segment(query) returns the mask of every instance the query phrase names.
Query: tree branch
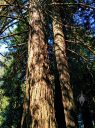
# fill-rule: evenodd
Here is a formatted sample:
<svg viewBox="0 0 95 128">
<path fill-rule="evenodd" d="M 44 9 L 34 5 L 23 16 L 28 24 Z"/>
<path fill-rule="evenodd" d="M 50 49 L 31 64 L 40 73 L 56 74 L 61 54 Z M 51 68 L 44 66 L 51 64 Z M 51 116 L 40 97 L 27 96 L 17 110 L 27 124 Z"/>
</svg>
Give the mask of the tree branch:
<svg viewBox="0 0 95 128">
<path fill-rule="evenodd" d="M 67 49 L 67 50 L 76 55 L 80 57 L 85 61 L 88 62 L 88 59 L 79 54 L 74 51 L 70 49 Z"/>
<path fill-rule="evenodd" d="M 95 55 L 95 51 L 91 48 L 92 47 L 79 41 L 74 42 L 76 41 L 66 40 L 66 42 L 73 43 L 79 45 L 81 45 L 88 49 L 89 51 Z"/>
<path fill-rule="evenodd" d="M 52 5 L 50 6 L 55 5 L 62 5 L 60 6 L 65 5 L 75 5 L 87 8 L 87 7 L 95 10 L 95 7 L 91 6 L 87 4 L 81 3 L 55 3 L 57 2 L 49 4 L 47 5 Z"/>
<path fill-rule="evenodd" d="M 12 37 L 18 35 L 24 34 L 25 33 L 29 31 L 25 31 L 23 32 L 12 34 L 5 36 L 0 37 L 0 40 L 8 37 Z"/>
</svg>

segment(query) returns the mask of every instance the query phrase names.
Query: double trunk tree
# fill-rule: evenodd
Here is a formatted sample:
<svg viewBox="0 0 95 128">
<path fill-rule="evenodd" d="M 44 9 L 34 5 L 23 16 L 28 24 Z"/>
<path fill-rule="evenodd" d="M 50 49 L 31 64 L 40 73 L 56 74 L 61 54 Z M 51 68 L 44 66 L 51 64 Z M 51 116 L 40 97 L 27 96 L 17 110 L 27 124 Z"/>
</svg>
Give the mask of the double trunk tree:
<svg viewBox="0 0 95 128">
<path fill-rule="evenodd" d="M 57 70 L 57 74 L 56 74 L 59 80 L 55 80 L 55 98 L 54 97 L 53 89 L 51 84 L 50 77 L 48 57 L 47 46 L 45 39 L 45 35 L 44 26 L 45 26 L 44 17 L 43 13 L 41 9 L 40 1 L 36 0 L 30 0 L 30 12 L 29 19 L 30 29 L 28 45 L 28 59 L 27 74 L 26 79 L 27 77 L 26 84 L 26 96 L 23 107 L 23 113 L 21 123 L 21 128 L 72 128 L 76 128 L 75 121 L 72 114 L 74 110 L 75 106 L 74 106 L 72 89 L 70 83 L 70 78 L 68 70 L 68 66 L 66 54 L 66 48 L 62 26 L 62 23 L 59 10 L 58 7 L 54 7 L 52 11 L 53 13 L 53 28 L 55 47 L 55 61 Z M 56 2 L 58 1 L 54 1 L 52 2 Z M 63 111 L 62 113 L 60 112 Z"/>
</svg>

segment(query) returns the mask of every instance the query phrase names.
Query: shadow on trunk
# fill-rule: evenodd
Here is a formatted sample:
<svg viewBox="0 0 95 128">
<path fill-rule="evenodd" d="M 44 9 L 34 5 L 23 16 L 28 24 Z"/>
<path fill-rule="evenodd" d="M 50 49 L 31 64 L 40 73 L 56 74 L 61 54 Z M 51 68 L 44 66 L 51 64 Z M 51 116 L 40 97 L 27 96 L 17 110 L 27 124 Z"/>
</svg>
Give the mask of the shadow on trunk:
<svg viewBox="0 0 95 128">
<path fill-rule="evenodd" d="M 59 74 L 57 69 L 57 65 L 55 55 L 54 57 L 54 64 L 55 68 L 54 73 L 55 81 L 54 79 L 55 85 L 55 89 L 54 100 L 55 114 L 58 127 L 59 128 L 66 128 L 65 118 L 64 113 L 64 109 L 62 101 L 62 95 L 60 83 L 59 78 Z"/>
</svg>

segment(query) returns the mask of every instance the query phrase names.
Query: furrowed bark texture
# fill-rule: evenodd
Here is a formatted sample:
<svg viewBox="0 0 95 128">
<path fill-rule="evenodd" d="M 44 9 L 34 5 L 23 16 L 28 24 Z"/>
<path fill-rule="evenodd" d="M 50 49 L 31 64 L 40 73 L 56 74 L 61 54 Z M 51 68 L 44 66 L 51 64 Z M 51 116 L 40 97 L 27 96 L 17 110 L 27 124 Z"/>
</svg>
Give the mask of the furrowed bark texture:
<svg viewBox="0 0 95 128">
<path fill-rule="evenodd" d="M 54 48 L 56 61 L 58 73 L 59 73 L 59 79 L 61 88 L 62 96 L 62 101 L 64 108 L 65 120 L 66 124 L 66 128 L 76 128 L 76 126 L 74 116 L 75 115 L 74 110 L 75 108 L 73 95 L 72 88 L 70 84 L 70 78 L 68 69 L 68 65 L 66 53 L 66 46 L 65 42 L 64 35 L 62 27 L 62 23 L 59 8 L 56 6 L 54 6 L 53 11 L 53 25 L 54 41 Z M 53 2 L 58 2 L 57 0 L 53 0 Z"/>
<path fill-rule="evenodd" d="M 29 21 L 31 28 L 30 26 L 30 31 L 28 45 L 28 59 L 27 84 L 28 82 L 26 89 L 26 100 L 24 104 L 24 111 L 21 124 L 22 126 L 22 128 L 56 128 L 55 114 L 54 109 L 54 101 L 53 90 L 50 81 L 49 76 L 50 78 L 49 71 L 48 56 L 47 49 L 47 45 L 45 42 L 44 25 L 44 19 L 43 14 L 40 8 L 40 4 L 39 4 L 38 0 L 30 0 L 30 17 L 29 15 L 30 21 Z M 25 112 L 25 117 L 24 115 Z"/>
</svg>

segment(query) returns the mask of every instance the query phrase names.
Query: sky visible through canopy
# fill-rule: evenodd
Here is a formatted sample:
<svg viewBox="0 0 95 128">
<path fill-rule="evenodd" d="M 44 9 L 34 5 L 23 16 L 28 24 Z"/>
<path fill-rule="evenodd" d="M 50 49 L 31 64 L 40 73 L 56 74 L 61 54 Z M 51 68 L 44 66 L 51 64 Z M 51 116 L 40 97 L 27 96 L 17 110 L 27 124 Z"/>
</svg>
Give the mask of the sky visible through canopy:
<svg viewBox="0 0 95 128">
<path fill-rule="evenodd" d="M 79 8 L 75 13 L 73 16 L 74 21 L 76 25 L 83 27 L 85 27 L 85 23 L 86 23 L 88 19 L 89 25 L 89 29 L 91 34 L 92 33 L 94 37 L 95 33 L 95 10 L 94 10 L 90 8 L 85 8 L 87 9 L 83 8 Z M 5 54 L 7 52 L 9 52 L 7 44 L 9 42 L 10 44 L 10 37 L 9 39 L 7 38 L 8 39 L 2 40 L 1 38 L 0 43 L 0 53 Z M 79 0 L 75 0 L 78 4 L 79 2 L 80 1 L 82 3 L 88 4 L 89 5 L 93 7 L 95 7 L 95 3 L 94 0 Z M 11 31 L 15 29 L 16 28 L 16 24 L 14 24 L 11 28 L 10 26 Z M 10 31 L 6 29 L 6 31 L 4 31 L 3 35 L 7 35 L 9 32 Z M 13 22 L 15 22 L 14 20 Z M 6 42 L 4 41 L 6 40 Z M 0 56 L 1 58 L 1 54 Z"/>
</svg>

